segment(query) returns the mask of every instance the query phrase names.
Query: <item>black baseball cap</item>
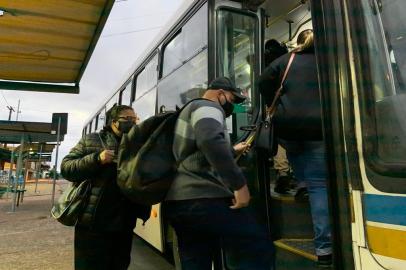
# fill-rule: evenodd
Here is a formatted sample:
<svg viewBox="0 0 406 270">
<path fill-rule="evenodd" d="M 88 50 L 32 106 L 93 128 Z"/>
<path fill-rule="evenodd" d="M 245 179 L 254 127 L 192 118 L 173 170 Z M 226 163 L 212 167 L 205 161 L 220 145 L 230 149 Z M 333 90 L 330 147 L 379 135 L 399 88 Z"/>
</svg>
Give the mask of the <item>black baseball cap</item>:
<svg viewBox="0 0 406 270">
<path fill-rule="evenodd" d="M 241 94 L 241 89 L 237 88 L 233 82 L 227 77 L 219 77 L 215 79 L 209 84 L 209 85 L 207 89 L 214 89 L 212 90 L 220 89 L 231 92 L 235 97 L 235 101 L 234 103 L 238 104 L 243 102 L 246 98 L 247 97 Z"/>
</svg>

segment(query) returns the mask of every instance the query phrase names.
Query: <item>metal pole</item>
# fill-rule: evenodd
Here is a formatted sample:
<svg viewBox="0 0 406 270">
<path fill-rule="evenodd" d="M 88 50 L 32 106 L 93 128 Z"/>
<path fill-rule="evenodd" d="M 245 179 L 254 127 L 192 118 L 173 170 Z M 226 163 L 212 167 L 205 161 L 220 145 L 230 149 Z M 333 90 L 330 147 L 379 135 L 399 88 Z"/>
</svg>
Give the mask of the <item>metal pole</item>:
<svg viewBox="0 0 406 270">
<path fill-rule="evenodd" d="M 30 155 L 28 152 L 28 159 L 26 159 L 24 167 L 25 167 L 23 178 L 23 180 L 22 193 L 20 198 L 21 198 L 20 202 L 22 203 L 24 198 L 26 182 L 28 175 L 28 166 Z"/>
<path fill-rule="evenodd" d="M 54 171 L 54 179 L 53 183 L 52 198 L 52 207 L 54 206 L 55 196 L 56 176 L 57 178 L 57 167 L 58 157 L 59 149 L 60 131 L 61 119 L 59 116 L 58 121 L 57 139 L 56 152 L 55 160 Z"/>
<path fill-rule="evenodd" d="M 18 100 L 18 106 L 16 114 L 16 121 L 18 121 L 18 116 L 20 112 L 21 114 L 20 107 L 20 100 Z"/>
<path fill-rule="evenodd" d="M 8 200 L 9 193 L 12 187 L 12 174 L 14 162 L 14 148 L 11 153 L 10 165 L 8 181 L 7 189 L 6 193 L 6 197 Z"/>
<path fill-rule="evenodd" d="M 21 172 L 22 161 L 22 157 L 24 144 L 24 133 L 21 138 L 20 148 L 19 153 L 17 164 L 16 175 L 14 183 L 14 192 L 13 197 L 12 212 L 16 212 L 15 211 L 17 200 L 17 191 L 18 179 Z"/>
<path fill-rule="evenodd" d="M 7 106 L 8 111 L 9 109 L 9 114 L 8 121 L 12 120 L 11 119 L 12 112 L 14 112 L 14 108 L 11 106 Z"/>
<path fill-rule="evenodd" d="M 8 121 L 11 121 L 11 116 L 13 111 L 14 113 L 14 108 L 11 106 L 7 106 L 8 111 L 9 109 L 9 114 Z M 4 145 L 4 148 L 8 147 L 7 146 L 6 142 Z"/>
<path fill-rule="evenodd" d="M 43 144 L 40 144 L 40 149 L 39 156 L 38 160 L 39 164 L 37 164 L 36 180 L 35 189 L 35 193 L 37 193 L 37 188 L 39 179 L 39 175 L 41 168 L 41 160 L 42 156 Z"/>
</svg>

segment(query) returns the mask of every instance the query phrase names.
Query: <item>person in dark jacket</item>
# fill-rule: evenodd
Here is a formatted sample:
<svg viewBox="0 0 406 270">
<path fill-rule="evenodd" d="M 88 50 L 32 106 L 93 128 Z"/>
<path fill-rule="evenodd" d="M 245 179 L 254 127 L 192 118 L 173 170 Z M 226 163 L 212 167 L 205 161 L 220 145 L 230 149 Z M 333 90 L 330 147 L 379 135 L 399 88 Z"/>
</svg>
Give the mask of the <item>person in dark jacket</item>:
<svg viewBox="0 0 406 270">
<path fill-rule="evenodd" d="M 202 99 L 198 99 L 188 104 L 180 114 L 175 127 L 175 135 L 173 145 L 173 151 L 175 158 L 179 165 L 177 172 L 171 187 L 168 192 L 164 206 L 165 216 L 174 228 L 177 234 L 180 259 L 183 270 L 211 270 L 213 261 L 220 245 L 225 255 L 228 269 L 251 270 L 270 270 L 273 262 L 273 248 L 269 233 L 264 225 L 255 218 L 251 208 L 247 208 L 250 197 L 245 177 L 233 158 L 233 151 L 237 154 L 242 153 L 247 150 L 248 145 L 244 143 L 239 143 L 232 149 L 225 119 L 231 115 L 235 104 L 241 103 L 245 100 L 231 80 L 225 77 L 219 77 L 211 82 Z"/>
<path fill-rule="evenodd" d="M 75 269 L 98 270 L 103 269 L 116 270 L 127 269 L 130 263 L 133 230 L 136 224 L 137 217 L 146 221 L 150 215 L 150 208 L 133 204 L 122 195 L 116 182 L 117 168 L 115 156 L 122 134 L 127 132 L 138 121 L 134 111 L 130 106 L 119 105 L 113 107 L 107 114 L 106 124 L 103 130 L 98 133 L 92 133 L 84 136 L 63 160 L 61 166 L 61 172 L 64 178 L 72 182 L 91 181 L 91 192 L 89 200 L 80 219 L 75 227 L 75 237 L 74 241 L 75 253 Z"/>
<path fill-rule="evenodd" d="M 332 253 L 331 234 L 326 183 L 327 177 L 326 151 L 322 131 L 322 121 L 321 106 L 316 61 L 314 50 L 312 30 L 304 30 L 299 34 L 297 43 L 300 45 L 294 50 L 295 56 L 283 86 L 283 92 L 274 119 L 279 143 L 286 149 L 288 159 L 292 166 L 298 181 L 304 181 L 308 189 L 315 237 L 315 248 L 321 266 L 331 264 Z M 272 101 L 276 91 L 280 86 L 281 79 L 291 55 L 289 52 L 275 60 L 264 72 L 260 77 L 258 81 L 260 92 L 269 106 Z"/>
<path fill-rule="evenodd" d="M 291 187 L 293 183 L 293 179 L 289 162 L 286 156 L 286 151 L 279 143 L 278 145 L 277 154 L 273 158 L 274 169 L 276 170 L 277 174 L 275 184 L 274 191 L 281 194 L 287 194 Z M 274 60 L 287 53 L 288 50 L 285 44 L 281 43 L 274 39 L 270 39 L 265 42 L 264 49 L 264 57 L 265 67 L 268 67 Z"/>
</svg>

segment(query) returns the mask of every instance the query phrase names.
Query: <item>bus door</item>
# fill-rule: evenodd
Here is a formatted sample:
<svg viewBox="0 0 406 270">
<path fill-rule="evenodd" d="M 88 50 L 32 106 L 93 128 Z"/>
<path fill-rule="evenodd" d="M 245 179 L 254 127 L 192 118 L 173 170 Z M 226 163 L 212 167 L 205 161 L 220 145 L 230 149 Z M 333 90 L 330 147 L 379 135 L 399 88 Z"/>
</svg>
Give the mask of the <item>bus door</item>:
<svg viewBox="0 0 406 270">
<path fill-rule="evenodd" d="M 259 93 L 256 89 L 256 78 L 258 77 L 260 69 L 261 39 L 261 15 L 260 11 L 256 12 L 250 11 L 242 8 L 241 4 L 234 1 L 217 1 L 211 12 L 213 13 L 211 17 L 214 27 L 209 28 L 215 32 L 209 36 L 215 36 L 215 44 L 210 48 L 214 48 L 214 62 L 215 72 L 214 76 L 225 76 L 230 78 L 241 89 L 243 94 L 247 97 L 245 102 L 241 104 L 235 105 L 234 112 L 226 121 L 231 140 L 234 144 L 248 139 L 252 132 L 249 131 L 250 126 L 255 124 L 260 115 L 261 110 Z M 268 157 L 262 157 L 252 149 L 248 154 L 240 158 L 239 164 L 246 176 L 252 198 L 250 205 L 258 215 L 258 219 L 267 224 L 268 220 L 266 201 L 268 197 L 269 190 L 266 182 L 269 178 L 267 177 L 265 168 L 268 163 Z"/>
<path fill-rule="evenodd" d="M 354 105 L 356 140 L 356 145 L 359 157 L 359 167 L 362 184 L 362 188 L 359 194 L 358 206 L 360 210 L 355 213 L 355 219 L 362 225 L 363 230 L 354 230 L 353 234 L 361 234 L 361 241 L 357 241 L 357 254 L 361 269 L 406 269 L 406 254 L 404 250 L 406 243 L 406 90 L 406 19 L 404 15 L 406 11 L 406 2 L 401 0 L 358 0 L 348 2 L 349 23 L 353 40 L 353 48 L 354 58 L 358 60 L 354 66 L 354 76 L 358 83 L 354 90 Z"/>
</svg>

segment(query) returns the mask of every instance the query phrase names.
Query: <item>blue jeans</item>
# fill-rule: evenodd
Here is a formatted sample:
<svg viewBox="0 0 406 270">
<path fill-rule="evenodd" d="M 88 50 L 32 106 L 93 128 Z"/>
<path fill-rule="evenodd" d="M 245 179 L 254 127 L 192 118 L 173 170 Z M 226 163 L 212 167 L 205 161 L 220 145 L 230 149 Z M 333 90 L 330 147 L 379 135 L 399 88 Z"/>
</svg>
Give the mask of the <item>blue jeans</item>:
<svg viewBox="0 0 406 270">
<path fill-rule="evenodd" d="M 279 139 L 279 141 L 286 150 L 288 159 L 293 169 L 295 175 L 299 182 L 303 181 L 306 185 L 308 190 L 310 202 L 313 225 L 315 237 L 314 241 L 317 256 L 332 254 L 331 231 L 329 215 L 327 185 L 327 163 L 325 145 L 324 141 L 288 141 Z"/>
<path fill-rule="evenodd" d="M 268 270 L 273 269 L 274 253 L 272 241 L 266 227 L 259 224 L 252 214 L 249 208 L 244 208 L 236 210 L 230 209 L 231 199 L 196 199 L 192 200 L 164 202 L 164 216 L 168 219 L 175 230 L 178 238 L 178 244 L 182 270 L 211 270 L 214 258 L 218 256 L 220 248 L 223 252 L 227 269 L 234 270 Z"/>
</svg>

